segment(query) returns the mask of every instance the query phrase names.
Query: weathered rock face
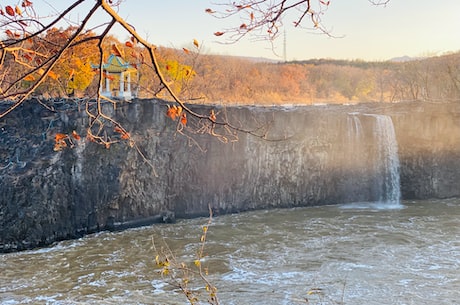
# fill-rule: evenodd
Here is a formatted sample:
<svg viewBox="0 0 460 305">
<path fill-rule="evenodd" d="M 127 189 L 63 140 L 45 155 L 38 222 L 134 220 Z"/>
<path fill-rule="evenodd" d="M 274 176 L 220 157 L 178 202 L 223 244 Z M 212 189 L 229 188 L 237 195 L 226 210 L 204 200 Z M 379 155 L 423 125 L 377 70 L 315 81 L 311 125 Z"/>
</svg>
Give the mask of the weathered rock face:
<svg viewBox="0 0 460 305">
<path fill-rule="evenodd" d="M 381 200 L 382 147 L 389 145 L 376 126 L 378 116 L 390 116 L 394 125 L 400 164 L 400 179 L 402 198 L 407 199 L 440 198 L 460 196 L 460 105 L 451 103 L 439 104 L 413 103 L 285 108 L 226 108 L 225 113 L 234 124 L 241 124 L 248 129 L 264 126 L 267 136 L 265 140 L 243 133 L 238 134 L 238 141 L 224 143 L 214 136 L 195 134 L 190 139 L 175 132 L 175 123 L 165 116 L 166 103 L 156 100 L 143 100 L 119 106 L 112 112 L 134 138 L 141 152 L 154 165 L 154 169 L 146 163 L 138 151 L 125 144 L 112 145 L 109 150 L 85 140 L 79 140 L 74 148 L 53 152 L 54 136 L 58 131 L 67 133 L 76 130 L 83 135 L 87 126 L 85 111 L 63 110 L 53 113 L 31 102 L 0 122 L 0 252 L 27 249 L 101 230 L 122 228 L 162 221 L 171 221 L 176 217 L 190 217 L 207 214 L 210 205 L 216 214 L 267 208 L 302 206 Z M 198 111 L 209 113 L 207 106 L 192 106 Z"/>
</svg>

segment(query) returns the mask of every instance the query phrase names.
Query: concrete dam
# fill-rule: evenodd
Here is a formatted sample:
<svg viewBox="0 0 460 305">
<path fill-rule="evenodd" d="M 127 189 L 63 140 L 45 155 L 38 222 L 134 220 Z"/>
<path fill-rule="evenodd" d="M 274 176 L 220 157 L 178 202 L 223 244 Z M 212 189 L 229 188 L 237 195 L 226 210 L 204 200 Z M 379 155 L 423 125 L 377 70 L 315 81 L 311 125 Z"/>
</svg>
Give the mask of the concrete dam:
<svg viewBox="0 0 460 305">
<path fill-rule="evenodd" d="M 213 135 L 201 132 L 192 122 L 178 133 L 176 123 L 166 116 L 167 103 L 160 100 L 138 100 L 131 103 L 124 103 L 108 110 L 134 138 L 139 151 L 122 142 L 107 148 L 82 139 L 72 148 L 53 151 L 55 133 L 75 131 L 83 135 L 88 125 L 88 117 L 81 107 L 58 107 L 52 112 L 31 101 L 0 122 L 0 252 L 23 250 L 103 230 L 114 230 L 189 217 L 206 216 L 210 207 L 215 215 L 252 210 L 360 202 L 376 202 L 397 206 L 401 200 L 460 197 L 460 103 L 441 103 L 409 102 L 389 104 L 326 105 L 281 107 L 228 107 L 189 105 L 197 113 L 208 113 L 211 109 L 229 121 L 233 126 L 263 134 L 264 138 L 238 131 L 223 141 L 224 126 Z"/>
</svg>

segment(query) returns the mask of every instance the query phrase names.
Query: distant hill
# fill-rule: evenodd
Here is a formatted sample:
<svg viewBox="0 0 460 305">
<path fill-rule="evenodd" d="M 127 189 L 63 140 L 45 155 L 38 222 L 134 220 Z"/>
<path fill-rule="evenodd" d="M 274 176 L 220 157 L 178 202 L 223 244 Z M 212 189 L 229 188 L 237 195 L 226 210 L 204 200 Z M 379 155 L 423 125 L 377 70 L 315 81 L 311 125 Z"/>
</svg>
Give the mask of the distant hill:
<svg viewBox="0 0 460 305">
<path fill-rule="evenodd" d="M 389 61 L 392 62 L 405 62 L 417 60 L 424 59 L 421 57 L 411 57 L 406 55 L 404 56 L 391 58 Z"/>
</svg>

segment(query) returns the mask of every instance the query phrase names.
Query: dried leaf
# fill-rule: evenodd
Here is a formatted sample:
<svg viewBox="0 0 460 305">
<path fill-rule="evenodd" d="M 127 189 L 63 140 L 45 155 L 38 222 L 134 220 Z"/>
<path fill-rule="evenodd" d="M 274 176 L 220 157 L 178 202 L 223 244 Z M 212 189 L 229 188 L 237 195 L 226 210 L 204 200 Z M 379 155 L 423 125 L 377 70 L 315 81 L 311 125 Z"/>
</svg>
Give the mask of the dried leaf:
<svg viewBox="0 0 460 305">
<path fill-rule="evenodd" d="M 32 57 L 29 53 L 24 53 L 23 56 L 26 60 L 30 62 L 33 58 Z"/>
<path fill-rule="evenodd" d="M 220 36 L 224 35 L 224 32 L 218 32 L 220 31 L 214 33 L 215 36 Z"/>
<path fill-rule="evenodd" d="M 244 23 L 242 24 L 241 24 L 239 28 L 242 29 L 247 29 L 247 25 Z"/>
<path fill-rule="evenodd" d="M 183 48 L 183 51 L 187 54 L 191 53 L 190 52 L 187 48 Z"/>
<path fill-rule="evenodd" d="M 18 15 L 22 16 L 22 12 L 19 6 L 17 6 L 15 7 L 15 11 Z"/>
<path fill-rule="evenodd" d="M 216 120 L 216 115 L 213 109 L 212 108 L 210 112 L 209 119 L 213 122 L 217 121 Z"/>
<path fill-rule="evenodd" d="M 22 3 L 22 7 L 28 7 L 32 6 L 33 3 L 32 2 L 28 0 L 24 0 Z"/>
<path fill-rule="evenodd" d="M 208 8 L 204 10 L 206 11 L 204 12 L 211 14 L 215 13 L 215 11 L 211 10 L 213 9 Z"/>
<path fill-rule="evenodd" d="M 195 46 L 195 47 L 199 48 L 199 42 L 195 39 L 194 38 L 193 43 Z"/>
<path fill-rule="evenodd" d="M 8 29 L 5 31 L 5 33 L 8 37 L 9 38 L 14 38 L 14 35 L 12 31 Z"/>
<path fill-rule="evenodd" d="M 125 44 L 127 47 L 133 48 L 134 46 L 132 42 L 130 41 L 126 41 Z"/>
</svg>

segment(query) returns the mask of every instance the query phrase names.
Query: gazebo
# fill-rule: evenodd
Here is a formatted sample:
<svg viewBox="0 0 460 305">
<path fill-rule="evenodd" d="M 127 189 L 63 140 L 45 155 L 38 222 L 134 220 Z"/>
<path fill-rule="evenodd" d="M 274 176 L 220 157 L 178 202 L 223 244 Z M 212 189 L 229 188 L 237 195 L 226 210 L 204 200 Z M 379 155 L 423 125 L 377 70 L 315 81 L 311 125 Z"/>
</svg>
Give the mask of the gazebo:
<svg viewBox="0 0 460 305">
<path fill-rule="evenodd" d="M 102 65 L 103 73 L 105 80 L 105 85 L 102 89 L 102 95 L 111 98 L 130 99 L 136 95 L 132 93 L 131 88 L 131 74 L 137 71 L 132 65 L 128 63 L 120 56 L 114 55 L 116 54 L 111 54 L 108 59 L 106 63 Z M 119 79 L 119 86 L 114 85 L 112 89 L 111 81 L 118 79 Z M 93 68 L 99 68 L 98 66 Z"/>
</svg>

